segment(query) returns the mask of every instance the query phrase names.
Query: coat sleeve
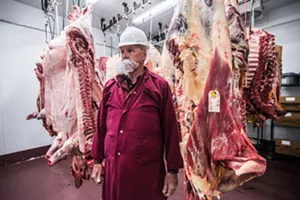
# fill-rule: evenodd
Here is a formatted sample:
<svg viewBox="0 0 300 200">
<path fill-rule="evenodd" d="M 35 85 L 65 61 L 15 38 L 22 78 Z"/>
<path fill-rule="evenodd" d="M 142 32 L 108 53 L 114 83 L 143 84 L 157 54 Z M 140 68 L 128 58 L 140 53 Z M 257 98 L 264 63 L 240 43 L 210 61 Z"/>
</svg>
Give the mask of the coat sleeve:
<svg viewBox="0 0 300 200">
<path fill-rule="evenodd" d="M 97 125 L 96 132 L 94 136 L 93 141 L 91 152 L 91 156 L 96 160 L 102 162 L 102 161 L 104 158 L 104 142 L 106 135 L 106 125 L 107 107 L 105 106 L 107 99 L 107 89 L 108 88 L 104 87 L 103 92 L 103 97 L 99 107 L 97 118 Z"/>
<path fill-rule="evenodd" d="M 164 140 L 165 150 L 165 155 L 167 163 L 167 168 L 168 172 L 175 172 L 179 170 L 177 169 L 183 168 L 183 163 L 182 156 L 181 156 L 179 143 L 181 142 L 181 136 L 179 130 L 178 123 L 174 107 L 174 102 L 173 102 L 171 90 L 167 82 L 165 86 L 163 89 L 163 98 L 161 114 L 162 128 Z"/>
</svg>

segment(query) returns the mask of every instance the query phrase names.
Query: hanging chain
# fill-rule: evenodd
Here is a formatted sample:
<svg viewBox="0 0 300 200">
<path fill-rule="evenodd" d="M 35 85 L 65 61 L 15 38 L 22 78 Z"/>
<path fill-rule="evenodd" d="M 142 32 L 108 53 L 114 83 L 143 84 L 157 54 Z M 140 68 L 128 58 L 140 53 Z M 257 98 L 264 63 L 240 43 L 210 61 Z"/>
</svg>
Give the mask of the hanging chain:
<svg viewBox="0 0 300 200">
<path fill-rule="evenodd" d="M 44 11 L 45 23 L 45 35 L 46 41 L 44 41 L 48 44 L 50 40 L 54 39 L 55 35 L 55 31 L 58 35 L 60 34 L 59 29 L 59 23 L 58 10 L 58 6 L 62 3 L 60 3 L 56 0 L 42 0 L 42 10 Z M 50 37 L 49 39 L 48 32 L 50 33 Z M 55 14 L 55 18 L 54 16 Z"/>
<path fill-rule="evenodd" d="M 107 33 L 103 32 L 104 40 L 104 55 L 106 55 L 106 34 Z"/>
<path fill-rule="evenodd" d="M 152 28 L 153 24 L 153 20 L 151 6 L 151 0 L 149 0 L 149 9 L 150 13 L 149 11 L 150 21 L 150 36 L 149 41 L 151 45 L 152 43 L 152 33 L 153 29 L 152 31 L 153 27 Z"/>
</svg>

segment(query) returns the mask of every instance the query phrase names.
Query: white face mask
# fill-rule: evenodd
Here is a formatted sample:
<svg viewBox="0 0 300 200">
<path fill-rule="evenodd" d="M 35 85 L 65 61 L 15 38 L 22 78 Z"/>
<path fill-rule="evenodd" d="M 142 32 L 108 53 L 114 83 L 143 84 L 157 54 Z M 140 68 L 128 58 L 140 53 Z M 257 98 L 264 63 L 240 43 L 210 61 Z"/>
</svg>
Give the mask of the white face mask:
<svg viewBox="0 0 300 200">
<path fill-rule="evenodd" d="M 124 59 L 116 68 L 117 74 L 123 74 L 129 76 L 129 73 L 133 72 L 137 67 L 138 69 L 139 64 L 136 62 L 128 59 Z"/>
</svg>

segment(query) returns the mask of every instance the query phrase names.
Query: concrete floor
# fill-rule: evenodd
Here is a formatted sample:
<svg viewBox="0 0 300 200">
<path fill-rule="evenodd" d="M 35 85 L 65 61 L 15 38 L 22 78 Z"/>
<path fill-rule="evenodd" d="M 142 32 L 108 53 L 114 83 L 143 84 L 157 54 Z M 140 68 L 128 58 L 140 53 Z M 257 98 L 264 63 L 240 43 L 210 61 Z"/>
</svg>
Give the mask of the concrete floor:
<svg viewBox="0 0 300 200">
<path fill-rule="evenodd" d="M 97 186 L 91 181 L 84 182 L 80 189 L 76 189 L 74 186 L 74 181 L 71 175 L 69 175 L 69 160 L 65 160 L 52 167 L 48 167 L 46 162 L 43 158 L 31 161 L 0 168 L 0 200 L 101 200 L 101 186 Z M 230 192 L 225 194 L 220 198 L 223 200 L 300 200 L 300 189 L 299 185 L 300 181 L 300 160 L 281 158 L 283 159 L 268 161 L 268 167 L 264 176 L 257 178 Z M 175 195 L 168 199 L 172 200 L 184 200 L 184 194 L 182 180 L 182 170 L 180 173 L 180 183 Z"/>
</svg>

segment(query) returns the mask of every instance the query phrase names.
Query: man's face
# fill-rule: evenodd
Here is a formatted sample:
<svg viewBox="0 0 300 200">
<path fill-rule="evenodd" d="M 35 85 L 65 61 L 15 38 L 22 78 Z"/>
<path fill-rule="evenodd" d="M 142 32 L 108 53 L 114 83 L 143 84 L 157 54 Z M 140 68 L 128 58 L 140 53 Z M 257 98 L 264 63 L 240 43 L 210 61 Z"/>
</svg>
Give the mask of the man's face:
<svg viewBox="0 0 300 200">
<path fill-rule="evenodd" d="M 122 60 L 127 59 L 134 61 L 138 63 L 140 64 L 138 65 L 143 65 L 147 55 L 145 50 L 144 50 L 138 45 L 127 45 L 129 46 L 124 46 L 120 47 L 121 52 L 122 56 Z"/>
</svg>

